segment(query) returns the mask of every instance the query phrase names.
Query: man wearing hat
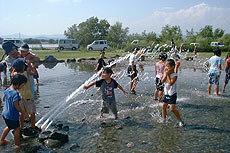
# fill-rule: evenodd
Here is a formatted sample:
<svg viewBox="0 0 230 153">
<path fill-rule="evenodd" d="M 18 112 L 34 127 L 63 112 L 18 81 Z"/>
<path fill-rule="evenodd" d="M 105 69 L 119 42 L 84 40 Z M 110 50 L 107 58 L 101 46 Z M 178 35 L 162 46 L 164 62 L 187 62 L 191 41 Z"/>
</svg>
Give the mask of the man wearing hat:
<svg viewBox="0 0 230 153">
<path fill-rule="evenodd" d="M 8 69 L 9 67 L 10 73 L 12 70 L 12 65 L 15 60 L 16 59 L 20 57 L 20 55 L 18 51 L 18 48 L 20 48 L 13 43 L 9 41 L 7 41 L 3 43 L 2 47 L 4 50 L 4 54 L 2 58 L 2 60 L 4 56 L 7 55 L 9 55 L 5 58 L 5 62 L 6 62 Z"/>
</svg>

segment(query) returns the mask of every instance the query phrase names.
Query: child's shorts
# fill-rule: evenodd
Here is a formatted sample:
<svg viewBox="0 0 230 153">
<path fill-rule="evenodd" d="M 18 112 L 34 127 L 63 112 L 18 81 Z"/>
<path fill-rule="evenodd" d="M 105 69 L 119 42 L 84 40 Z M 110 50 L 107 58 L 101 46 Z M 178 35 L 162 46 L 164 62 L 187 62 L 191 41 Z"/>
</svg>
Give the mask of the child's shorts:
<svg viewBox="0 0 230 153">
<path fill-rule="evenodd" d="M 130 64 L 128 67 L 128 68 L 127 72 L 129 77 L 133 78 L 137 77 L 137 74 L 136 65 L 134 65 L 134 72 L 132 74 L 132 68 Z"/>
<path fill-rule="evenodd" d="M 173 94 L 172 96 L 166 95 L 163 96 L 162 102 L 164 102 L 170 104 L 176 104 L 177 97 L 177 93 Z"/>
<path fill-rule="evenodd" d="M 209 76 L 209 84 L 212 84 L 219 85 L 219 81 L 220 75 L 217 73 L 210 73 Z"/>
<path fill-rule="evenodd" d="M 35 103 L 33 99 L 29 99 L 25 100 L 27 99 L 22 99 L 19 103 L 19 104 L 23 111 L 24 110 L 26 113 L 31 114 L 36 113 L 36 108 Z"/>
<path fill-rule="evenodd" d="M 117 109 L 115 100 L 114 102 L 107 102 L 103 101 L 102 103 L 102 107 L 101 112 L 105 113 L 109 113 L 109 110 L 111 110 L 113 114 L 117 114 Z"/>
<path fill-rule="evenodd" d="M 20 127 L 19 120 L 18 121 L 10 120 L 9 120 L 4 117 L 3 118 L 6 124 L 9 129 L 9 130 L 19 128 Z"/>
<path fill-rule="evenodd" d="M 226 74 L 225 77 L 225 84 L 229 84 L 228 83 L 230 79 L 230 69 L 228 69 Z"/>
<path fill-rule="evenodd" d="M 156 83 L 155 81 L 156 88 L 157 90 L 162 91 L 163 91 L 164 87 L 164 83 L 163 85 L 160 79 L 161 78 L 156 78 Z"/>
</svg>

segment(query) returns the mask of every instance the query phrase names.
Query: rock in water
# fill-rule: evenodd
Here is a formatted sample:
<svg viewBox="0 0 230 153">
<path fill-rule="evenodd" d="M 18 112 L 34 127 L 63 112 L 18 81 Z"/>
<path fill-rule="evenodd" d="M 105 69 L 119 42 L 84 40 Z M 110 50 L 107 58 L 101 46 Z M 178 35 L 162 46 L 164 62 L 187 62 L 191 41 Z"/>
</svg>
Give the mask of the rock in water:
<svg viewBox="0 0 230 153">
<path fill-rule="evenodd" d="M 70 149 L 70 150 L 74 150 L 80 147 L 81 146 L 77 143 L 73 144 L 71 144 Z"/>
<path fill-rule="evenodd" d="M 127 145 L 128 148 L 129 146 L 129 148 L 134 146 L 134 143 L 133 142 L 129 142 Z"/>
<path fill-rule="evenodd" d="M 27 128 L 22 129 L 22 135 L 25 137 L 33 137 L 38 136 L 39 130 L 38 132 L 35 128 L 29 127 L 25 127 Z"/>
<path fill-rule="evenodd" d="M 50 131 L 44 131 L 40 133 L 38 137 L 39 142 L 43 142 L 44 140 L 48 139 L 50 135 L 52 132 Z"/>
<path fill-rule="evenodd" d="M 49 138 L 54 140 L 58 140 L 62 142 L 63 143 L 69 142 L 68 141 L 68 135 L 56 132 L 52 132 L 54 133 L 51 133 Z"/>
<path fill-rule="evenodd" d="M 54 63 L 59 61 L 54 57 L 55 56 L 50 55 L 48 56 L 46 56 L 43 62 L 53 62 Z"/>
<path fill-rule="evenodd" d="M 62 142 L 58 140 L 48 139 L 44 141 L 44 145 L 48 147 L 53 148 L 60 147 L 62 143 L 60 143 Z"/>
</svg>

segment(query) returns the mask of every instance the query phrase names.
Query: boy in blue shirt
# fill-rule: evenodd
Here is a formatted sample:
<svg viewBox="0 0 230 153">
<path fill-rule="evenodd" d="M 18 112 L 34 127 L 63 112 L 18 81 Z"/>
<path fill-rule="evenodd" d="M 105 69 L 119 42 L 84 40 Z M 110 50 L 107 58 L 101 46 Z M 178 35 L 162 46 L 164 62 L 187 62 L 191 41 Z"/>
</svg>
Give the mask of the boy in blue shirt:
<svg viewBox="0 0 230 153">
<path fill-rule="evenodd" d="M 103 113 L 109 113 L 109 111 L 110 109 L 113 113 L 115 117 L 115 120 L 119 119 L 118 118 L 116 103 L 115 99 L 114 88 L 118 88 L 123 91 L 123 93 L 127 94 L 127 93 L 115 80 L 111 78 L 111 76 L 113 73 L 113 72 L 110 68 L 106 67 L 102 72 L 102 77 L 103 79 L 96 81 L 92 82 L 87 86 L 82 87 L 86 90 L 91 87 L 91 86 L 96 85 L 96 87 L 100 87 L 102 95 L 103 103 L 102 102 L 102 107 L 100 115 L 100 118 L 103 117 Z"/>
<path fill-rule="evenodd" d="M 208 91 L 208 95 L 209 93 L 210 95 L 211 91 L 212 84 L 215 84 L 216 92 L 216 96 L 219 96 L 219 80 L 221 72 L 221 68 L 222 60 L 220 56 L 221 56 L 221 51 L 220 49 L 216 49 L 214 52 L 214 56 L 212 56 L 209 60 L 209 76 Z"/>
<path fill-rule="evenodd" d="M 20 131 L 19 116 L 19 112 L 28 118 L 29 117 L 28 114 L 23 111 L 19 105 L 19 102 L 21 99 L 17 90 L 21 89 L 27 81 L 26 77 L 24 75 L 20 74 L 15 74 L 17 75 L 14 75 L 11 81 L 11 86 L 5 90 L 3 97 L 4 105 L 2 114 L 3 118 L 4 119 L 7 126 L 3 131 L 0 140 L 0 146 L 7 145 L 5 144 L 9 142 L 9 140 L 5 140 L 5 139 L 8 134 L 10 130 L 14 129 L 14 137 L 15 149 L 20 148 L 21 148 L 20 141 Z"/>
</svg>

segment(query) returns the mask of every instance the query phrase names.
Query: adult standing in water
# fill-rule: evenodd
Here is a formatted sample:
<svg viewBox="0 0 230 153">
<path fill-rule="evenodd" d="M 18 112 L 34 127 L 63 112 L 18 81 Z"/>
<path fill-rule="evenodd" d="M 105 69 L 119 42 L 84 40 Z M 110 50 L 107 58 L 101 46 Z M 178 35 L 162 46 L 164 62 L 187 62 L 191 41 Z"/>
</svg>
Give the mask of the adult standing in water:
<svg viewBox="0 0 230 153">
<path fill-rule="evenodd" d="M 136 57 L 137 51 L 140 49 L 136 48 L 132 48 L 134 49 L 131 51 L 133 51 L 131 55 L 130 54 L 129 63 L 128 70 L 128 74 L 131 79 L 130 84 L 130 93 L 132 94 L 136 94 L 135 90 L 134 90 L 138 80 L 137 74 L 138 72 L 136 68 Z"/>
<path fill-rule="evenodd" d="M 9 41 L 7 41 L 8 42 L 4 42 L 2 45 L 3 50 L 4 48 L 4 55 L 2 56 L 2 60 L 3 59 L 5 55 L 9 55 L 5 58 L 5 61 L 10 72 L 12 71 L 12 65 L 15 60 L 20 57 L 20 53 L 19 55 L 18 48 L 20 48 L 13 43 Z"/>
</svg>

